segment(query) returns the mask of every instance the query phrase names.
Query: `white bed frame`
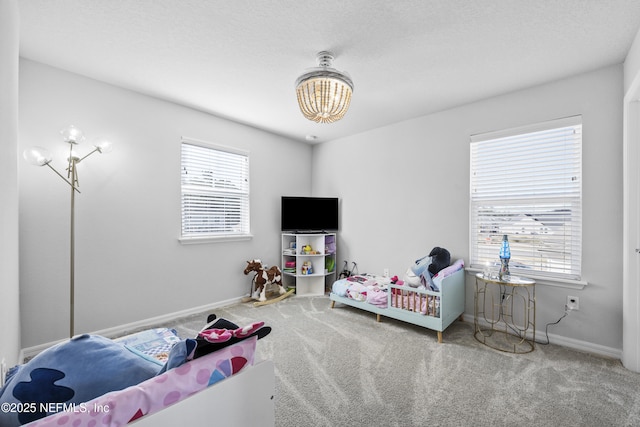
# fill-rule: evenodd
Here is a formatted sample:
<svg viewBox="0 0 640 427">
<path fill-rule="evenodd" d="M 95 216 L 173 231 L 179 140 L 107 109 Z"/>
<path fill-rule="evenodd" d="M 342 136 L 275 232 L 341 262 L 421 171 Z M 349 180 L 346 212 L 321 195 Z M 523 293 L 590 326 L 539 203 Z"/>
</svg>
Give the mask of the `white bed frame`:
<svg viewBox="0 0 640 427">
<path fill-rule="evenodd" d="M 388 291 L 388 308 L 381 308 L 374 305 L 331 293 L 329 297 L 332 301 L 331 308 L 335 308 L 335 302 L 337 302 L 377 314 L 377 321 L 381 322 L 381 316 L 392 318 L 403 321 L 437 331 L 438 342 L 443 343 L 442 332 L 464 313 L 465 299 L 465 274 L 464 269 L 460 269 L 442 280 L 439 292 L 408 287 L 407 285 L 399 286 L 389 284 L 390 288 L 413 292 L 425 295 L 440 296 L 439 310 L 440 316 L 438 317 L 423 314 L 405 309 L 393 307 L 391 303 L 392 295 Z"/>
<path fill-rule="evenodd" d="M 272 361 L 267 360 L 258 363 L 187 398 L 156 413 L 148 415 L 129 424 L 136 427 L 163 427 L 211 425 L 252 427 L 275 426 L 275 407 L 274 403 L 275 385 L 274 365 Z"/>
</svg>

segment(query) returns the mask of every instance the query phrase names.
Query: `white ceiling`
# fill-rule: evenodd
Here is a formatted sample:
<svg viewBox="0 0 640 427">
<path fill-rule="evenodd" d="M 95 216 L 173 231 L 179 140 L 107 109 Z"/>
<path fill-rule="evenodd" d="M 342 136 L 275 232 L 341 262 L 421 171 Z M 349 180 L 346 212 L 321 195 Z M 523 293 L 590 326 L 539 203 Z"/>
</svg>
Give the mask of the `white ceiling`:
<svg viewBox="0 0 640 427">
<path fill-rule="evenodd" d="M 247 1 L 243 0 L 19 0 L 21 27 L 20 56 L 136 91 L 182 104 L 305 142 L 305 135 L 316 135 L 320 143 L 478 100 L 622 62 L 640 26 L 640 1 L 634 0 L 315 0 Z M 355 85 L 350 111 L 341 121 L 331 124 L 318 124 L 304 119 L 297 106 L 293 82 L 308 68 L 316 66 L 316 53 L 324 49 L 335 52 L 334 68 L 350 73 Z"/>
</svg>

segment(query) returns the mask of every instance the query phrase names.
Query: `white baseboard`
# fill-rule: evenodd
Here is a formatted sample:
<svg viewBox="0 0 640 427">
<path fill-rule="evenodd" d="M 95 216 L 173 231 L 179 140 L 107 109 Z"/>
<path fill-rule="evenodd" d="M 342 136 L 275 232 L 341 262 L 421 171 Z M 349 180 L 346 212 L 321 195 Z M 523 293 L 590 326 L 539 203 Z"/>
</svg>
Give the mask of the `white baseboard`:
<svg viewBox="0 0 640 427">
<path fill-rule="evenodd" d="M 552 334 L 548 334 L 549 339 L 549 343 L 562 346 L 576 350 L 601 356 L 620 360 L 622 355 L 622 350 L 604 346 L 563 336 Z M 536 330 L 537 341 L 546 339 L 546 335 L 544 331 Z M 463 318 L 465 322 L 474 323 L 474 316 L 470 314 L 464 314 Z"/>
<path fill-rule="evenodd" d="M 620 360 L 622 356 L 622 350 L 604 346 L 584 341 L 577 340 L 567 337 L 551 334 L 549 334 L 549 339 L 550 343 L 559 345 L 581 351 L 590 353 L 601 356 Z M 536 331 L 536 336 L 544 336 L 544 332 Z"/>
<path fill-rule="evenodd" d="M 121 336 L 133 330 L 144 329 L 159 324 L 169 322 L 174 319 L 184 317 L 235 304 L 241 301 L 243 297 L 238 297 L 227 300 L 187 309 L 146 319 L 92 332 L 90 334 L 104 336 L 110 338 Z M 34 356 L 46 349 L 54 345 L 69 340 L 67 338 L 56 341 L 45 343 L 21 349 L 21 361 Z M 203 319 L 204 326 L 206 319 Z"/>
</svg>

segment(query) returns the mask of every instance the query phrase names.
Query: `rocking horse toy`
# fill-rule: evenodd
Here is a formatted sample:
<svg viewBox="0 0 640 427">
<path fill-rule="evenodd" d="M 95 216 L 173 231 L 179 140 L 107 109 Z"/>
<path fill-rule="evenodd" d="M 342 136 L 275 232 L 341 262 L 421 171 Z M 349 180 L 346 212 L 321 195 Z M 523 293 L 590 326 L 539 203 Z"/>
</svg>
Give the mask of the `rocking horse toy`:
<svg viewBox="0 0 640 427">
<path fill-rule="evenodd" d="M 244 270 L 244 274 L 248 275 L 251 271 L 256 273 L 252 280 L 250 294 L 252 299 L 256 299 L 259 301 L 254 303 L 254 306 L 268 304 L 279 301 L 291 295 L 294 291 L 293 289 L 287 291 L 282 285 L 282 273 L 277 266 L 273 266 L 268 269 L 264 268 L 260 259 L 255 259 L 247 262 L 247 266 Z M 269 285 L 277 285 L 280 296 L 273 299 L 267 300 L 266 295 L 266 290 Z"/>
</svg>

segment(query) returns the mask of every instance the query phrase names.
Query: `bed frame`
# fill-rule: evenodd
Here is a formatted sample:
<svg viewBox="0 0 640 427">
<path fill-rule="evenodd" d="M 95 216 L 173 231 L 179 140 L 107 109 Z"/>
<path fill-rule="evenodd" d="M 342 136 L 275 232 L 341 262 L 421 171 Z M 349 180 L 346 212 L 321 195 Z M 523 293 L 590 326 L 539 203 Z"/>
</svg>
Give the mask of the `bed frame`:
<svg viewBox="0 0 640 427">
<path fill-rule="evenodd" d="M 337 295 L 333 293 L 330 294 L 331 308 L 335 308 L 335 302 L 337 302 L 377 314 L 377 321 L 381 322 L 381 316 L 392 318 L 437 331 L 438 342 L 442 343 L 442 333 L 452 322 L 461 317 L 464 312 L 465 300 L 465 274 L 464 269 L 460 269 L 442 280 L 440 293 L 428 290 L 422 290 L 406 286 L 389 285 L 390 290 L 387 295 L 388 301 L 387 308 L 382 308 L 368 303 Z M 428 315 L 417 313 L 413 307 L 394 307 L 392 301 L 394 288 L 411 298 L 423 298 L 427 296 L 439 297 L 439 311 L 434 304 L 435 298 L 431 299 L 433 304 Z"/>
<path fill-rule="evenodd" d="M 127 424 L 137 427 L 163 427 L 212 425 L 254 427 L 273 427 L 275 423 L 275 372 L 274 363 L 270 360 L 264 360 L 244 367 L 241 371 L 200 390 L 170 405 L 142 417 Z M 88 410 L 81 410 L 67 412 L 63 411 L 35 421 L 27 425 L 35 427 L 73 426 L 80 424 L 86 425 L 87 417 L 97 417 L 98 425 L 107 427 L 123 425 L 122 421 L 131 417 L 131 408 L 127 408 L 117 416 L 111 416 L 113 394 L 124 393 L 128 390 L 140 388 L 139 384 L 120 391 L 115 391 L 99 397 L 86 403 Z M 201 378 L 202 362 L 191 369 L 185 369 L 191 364 L 209 358 L 209 363 L 227 362 L 228 355 L 221 356 L 219 360 L 214 356 L 220 352 L 215 352 L 174 369 L 184 371 L 177 375 L 194 376 L 200 385 L 206 385 L 207 378 Z M 183 391 L 180 384 L 174 384 L 175 389 L 170 388 L 162 390 L 165 400 L 176 391 Z M 92 414 L 90 410 L 98 406 L 106 409 L 99 415 Z M 233 345 L 222 350 L 235 355 L 243 350 L 233 350 Z M 235 345 L 240 345 L 253 339 L 254 349 L 257 338 L 251 338 Z M 156 398 L 157 392 L 152 395 L 146 395 L 145 399 Z M 115 404 L 113 413 L 117 413 L 118 404 Z M 151 382 L 156 381 L 156 377 L 146 381 Z"/>
<path fill-rule="evenodd" d="M 138 427 L 164 427 L 208 425 L 256 427 L 275 426 L 275 404 L 274 400 L 275 384 L 274 363 L 269 360 L 264 360 L 224 380 L 156 413 L 148 415 L 128 425 Z"/>
</svg>

